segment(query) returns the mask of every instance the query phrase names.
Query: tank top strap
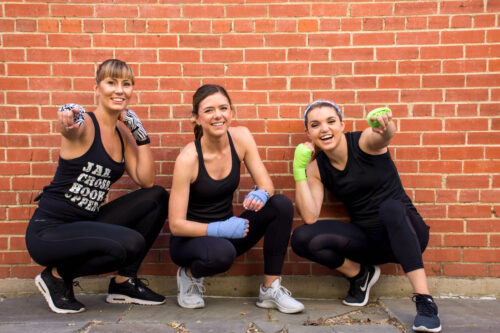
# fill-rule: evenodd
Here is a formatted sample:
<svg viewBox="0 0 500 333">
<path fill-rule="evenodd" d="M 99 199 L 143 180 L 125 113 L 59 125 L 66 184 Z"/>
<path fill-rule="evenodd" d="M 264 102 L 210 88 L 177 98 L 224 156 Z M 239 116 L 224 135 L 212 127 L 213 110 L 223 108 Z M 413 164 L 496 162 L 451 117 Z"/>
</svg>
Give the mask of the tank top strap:
<svg viewBox="0 0 500 333">
<path fill-rule="evenodd" d="M 229 131 L 227 132 L 230 146 L 231 150 L 232 158 L 233 162 L 235 162 L 235 158 L 238 166 L 240 163 L 240 162 L 237 152 L 235 148 L 230 134 Z"/>
<path fill-rule="evenodd" d="M 124 162 L 124 142 L 121 134 L 119 130 L 118 131 L 118 127 L 115 127 L 116 130 L 120 140 L 121 146 L 122 158 L 122 162 Z"/>
<path fill-rule="evenodd" d="M 201 143 L 199 139 L 195 139 L 194 143 L 195 145 L 198 156 L 199 172 L 202 170 L 204 170 L 204 164 L 203 155 L 201 147 Z"/>
<path fill-rule="evenodd" d="M 99 140 L 99 142 L 101 141 L 100 128 L 99 124 L 94 113 L 92 112 L 87 112 L 87 113 L 90 117 L 92 120 L 94 127 L 94 136 L 95 140 Z"/>
</svg>

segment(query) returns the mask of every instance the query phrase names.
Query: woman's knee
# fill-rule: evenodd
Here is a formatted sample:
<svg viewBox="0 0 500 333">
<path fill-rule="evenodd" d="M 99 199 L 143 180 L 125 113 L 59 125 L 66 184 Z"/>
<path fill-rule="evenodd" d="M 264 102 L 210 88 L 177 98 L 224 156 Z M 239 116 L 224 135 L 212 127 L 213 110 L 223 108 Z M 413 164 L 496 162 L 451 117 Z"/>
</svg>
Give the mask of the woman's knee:
<svg viewBox="0 0 500 333">
<path fill-rule="evenodd" d="M 268 205 L 272 207 L 277 211 L 280 216 L 286 217 L 287 218 L 283 220 L 289 220 L 291 224 L 292 218 L 293 220 L 294 210 L 293 205 L 290 199 L 286 196 L 282 194 L 274 194 L 269 200 L 266 204 L 266 206 Z"/>
<path fill-rule="evenodd" d="M 206 256 L 196 261 L 193 268 L 194 272 L 193 273 L 198 276 L 206 276 L 213 275 L 224 272 L 230 269 L 234 262 L 237 254 L 236 250 L 232 244 L 228 242 L 221 242 L 219 243 L 213 244 L 208 248 L 206 250 Z"/>
<path fill-rule="evenodd" d="M 298 254 L 303 253 L 306 248 L 308 247 L 311 237 L 310 229 L 308 225 L 304 225 L 297 227 L 293 232 L 291 238 L 291 246 L 293 251 Z"/>
<path fill-rule="evenodd" d="M 392 199 L 388 199 L 383 202 L 380 206 L 379 211 L 379 216 L 381 220 L 386 227 L 397 227 L 399 228 L 406 224 L 406 220 L 407 216 L 404 204 L 397 200 Z"/>
</svg>

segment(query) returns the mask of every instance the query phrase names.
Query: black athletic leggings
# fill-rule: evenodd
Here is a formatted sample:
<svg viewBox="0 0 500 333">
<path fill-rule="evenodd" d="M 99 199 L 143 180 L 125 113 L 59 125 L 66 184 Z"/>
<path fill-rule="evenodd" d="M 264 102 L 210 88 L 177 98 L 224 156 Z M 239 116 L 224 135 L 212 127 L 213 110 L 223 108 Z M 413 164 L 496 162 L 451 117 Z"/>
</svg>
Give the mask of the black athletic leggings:
<svg viewBox="0 0 500 333">
<path fill-rule="evenodd" d="M 48 216 L 38 209 L 31 219 L 26 232 L 26 240 L 27 248 L 32 258 L 40 265 L 50 267 L 56 267 L 60 275 L 67 281 L 81 276 L 94 275 L 116 271 L 122 276 L 135 277 L 140 265 L 162 228 L 166 219 L 168 206 L 169 193 L 159 186 L 154 187 L 135 191 L 118 198 L 102 206 L 96 220 L 69 222 L 58 220 Z"/>
<path fill-rule="evenodd" d="M 239 239 L 229 239 L 217 237 L 171 237 L 170 246 L 170 255 L 175 264 L 182 267 L 189 267 L 194 277 L 199 278 L 213 275 L 227 271 L 232 265 L 236 257 L 244 253 L 250 249 L 264 236 L 263 250 L 264 254 L 264 273 L 268 275 L 280 275 L 287 249 L 290 236 L 293 216 L 294 212 L 292 202 L 283 194 L 278 194 L 271 197 L 260 211 L 256 212 L 247 210 L 240 217 L 249 220 L 249 231 L 246 237 Z"/>
<path fill-rule="evenodd" d="M 349 223 L 333 220 L 322 220 L 310 225 L 303 225 L 294 230 L 291 241 L 293 251 L 300 256 L 334 269 L 341 267 L 346 258 L 362 264 L 380 264 L 392 262 L 401 264 L 405 273 L 418 269 L 423 267 L 422 254 L 426 247 L 429 239 L 429 228 L 418 214 L 408 210 L 404 204 L 399 201 L 390 199 L 383 202 L 380 207 L 378 220 L 372 222 L 375 224 L 381 224 L 382 228 L 376 228 L 377 232 L 362 229 L 354 223 Z"/>
</svg>

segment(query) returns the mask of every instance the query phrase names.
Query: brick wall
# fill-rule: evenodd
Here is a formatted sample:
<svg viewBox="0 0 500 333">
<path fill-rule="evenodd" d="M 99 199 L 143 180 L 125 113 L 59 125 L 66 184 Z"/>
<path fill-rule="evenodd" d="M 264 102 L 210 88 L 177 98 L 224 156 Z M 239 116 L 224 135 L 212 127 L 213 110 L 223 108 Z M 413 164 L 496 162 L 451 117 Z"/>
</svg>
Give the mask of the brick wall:
<svg viewBox="0 0 500 333">
<path fill-rule="evenodd" d="M 360 130 L 366 127 L 365 116 L 372 108 L 387 105 L 393 109 L 399 131 L 392 144 L 391 150 L 408 193 L 431 228 L 430 244 L 424 256 L 429 276 L 500 277 L 500 54 L 499 1 L 366 1 L 206 0 L 202 1 L 138 0 L 111 0 L 94 3 L 88 0 L 58 1 L 6 1 L 0 5 L 0 278 L 31 278 L 40 270 L 25 251 L 24 232 L 34 207 L 32 199 L 50 180 L 55 170 L 60 140 L 56 124 L 56 107 L 66 102 L 80 103 L 91 110 L 96 101 L 92 89 L 96 64 L 114 56 L 131 64 L 137 76 L 136 92 L 132 108 L 138 112 L 151 135 L 158 174 L 157 182 L 169 189 L 174 161 L 182 146 L 193 139 L 189 105 L 194 90 L 203 83 L 220 83 L 229 90 L 237 111 L 236 123 L 249 127 L 254 134 L 262 156 L 278 190 L 293 198 L 294 184 L 291 174 L 291 161 L 294 146 L 305 139 L 301 117 L 304 106 L 313 100 L 322 98 L 334 100 L 345 110 L 348 129 Z M 168 255 L 168 229 L 167 225 L 143 266 L 143 274 L 173 275 L 176 269 Z M 263 271 L 261 250 L 256 247 L 237 261 L 229 274 L 255 274 Z M 284 274 L 331 274 L 324 267 L 302 260 L 289 251 Z M 344 208 L 331 198 L 322 213 L 323 217 L 347 218 Z M 125 178 L 115 185 L 110 197 L 117 197 L 135 186 Z M 235 200 L 239 211 L 242 196 L 252 187 L 248 175 L 242 178 L 241 189 Z M 384 265 L 386 274 L 402 274 L 396 265 Z"/>
</svg>

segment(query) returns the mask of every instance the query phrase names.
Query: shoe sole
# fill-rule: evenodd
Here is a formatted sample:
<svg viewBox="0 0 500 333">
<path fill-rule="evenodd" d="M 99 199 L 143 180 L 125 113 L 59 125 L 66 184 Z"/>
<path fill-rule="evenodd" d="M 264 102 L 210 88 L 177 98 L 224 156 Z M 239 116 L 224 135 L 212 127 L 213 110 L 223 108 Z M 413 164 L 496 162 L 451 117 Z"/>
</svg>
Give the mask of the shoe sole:
<svg viewBox="0 0 500 333">
<path fill-rule="evenodd" d="M 342 303 L 349 306 L 357 306 L 359 307 L 364 306 L 368 303 L 370 290 L 373 285 L 377 282 L 380 276 L 380 268 L 377 266 L 373 266 L 375 267 L 374 274 L 372 278 L 368 284 L 365 296 L 365 298 L 362 303 L 350 303 L 344 300 L 343 299 Z"/>
<path fill-rule="evenodd" d="M 256 305 L 261 308 L 272 309 L 278 309 L 280 312 L 288 314 L 289 314 L 301 312 L 305 309 L 303 307 L 297 309 L 285 308 L 279 305 L 275 302 L 270 300 L 266 300 L 262 301 L 258 301 L 257 300 Z"/>
<path fill-rule="evenodd" d="M 109 294 L 106 298 L 106 302 L 108 303 L 117 304 L 132 304 L 145 305 L 149 305 L 151 306 L 164 304 L 166 301 L 166 299 L 160 302 L 158 301 L 151 301 L 130 297 L 125 295 L 117 294 Z"/>
<path fill-rule="evenodd" d="M 60 314 L 68 314 L 77 313 L 85 311 L 84 307 L 78 310 L 73 310 L 63 309 L 56 307 L 51 298 L 49 290 L 42 278 L 40 274 L 36 276 L 35 281 L 36 286 L 44 297 L 50 309 L 54 312 Z"/>
<path fill-rule="evenodd" d="M 436 328 L 431 329 L 424 326 L 421 326 L 417 327 L 413 326 L 412 329 L 417 332 L 441 332 L 441 326 L 440 326 Z"/>
</svg>

